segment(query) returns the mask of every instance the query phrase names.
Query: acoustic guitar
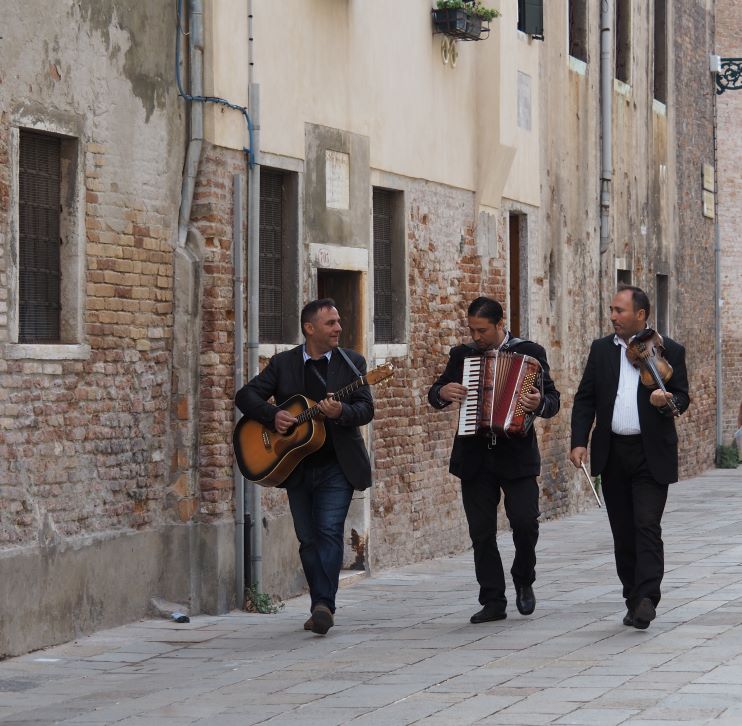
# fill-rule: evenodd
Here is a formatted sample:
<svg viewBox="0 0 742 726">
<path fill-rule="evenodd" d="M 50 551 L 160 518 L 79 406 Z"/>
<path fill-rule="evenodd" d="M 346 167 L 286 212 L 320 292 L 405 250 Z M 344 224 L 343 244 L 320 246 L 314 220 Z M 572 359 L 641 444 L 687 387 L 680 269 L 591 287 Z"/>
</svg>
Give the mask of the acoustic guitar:
<svg viewBox="0 0 742 726">
<path fill-rule="evenodd" d="M 282 484 L 305 457 L 321 448 L 325 441 L 326 435 L 324 421 L 320 410 L 315 402 L 298 393 L 279 406 L 298 420 L 285 434 L 281 434 L 244 415 L 237 424 L 233 436 L 234 451 L 239 468 L 245 478 L 268 488 Z M 392 376 L 394 367 L 388 362 L 360 377 L 330 396 L 334 400 L 341 401 L 363 385 L 374 385 Z"/>
</svg>

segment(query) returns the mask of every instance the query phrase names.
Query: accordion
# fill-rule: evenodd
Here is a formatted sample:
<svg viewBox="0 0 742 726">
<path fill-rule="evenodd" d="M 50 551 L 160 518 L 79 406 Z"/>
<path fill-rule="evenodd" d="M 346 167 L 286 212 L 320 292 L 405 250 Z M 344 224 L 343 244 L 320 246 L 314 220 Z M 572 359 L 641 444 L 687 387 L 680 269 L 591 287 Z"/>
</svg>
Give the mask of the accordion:
<svg viewBox="0 0 742 726">
<path fill-rule="evenodd" d="M 457 434 L 461 436 L 477 435 L 515 437 L 526 435 L 536 417 L 535 413 L 524 411 L 520 396 L 530 391 L 531 387 L 539 389 L 543 398 L 543 382 L 541 366 L 535 358 L 517 353 L 492 350 L 480 355 L 465 358 L 462 383 L 468 390 L 466 398 L 461 406 Z"/>
</svg>

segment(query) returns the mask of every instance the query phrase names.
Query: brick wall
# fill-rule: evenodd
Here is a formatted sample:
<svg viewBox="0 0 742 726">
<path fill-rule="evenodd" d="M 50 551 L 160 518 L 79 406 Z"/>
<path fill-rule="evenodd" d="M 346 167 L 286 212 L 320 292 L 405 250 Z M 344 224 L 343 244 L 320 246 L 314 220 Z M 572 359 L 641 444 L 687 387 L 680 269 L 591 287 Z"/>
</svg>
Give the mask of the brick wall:
<svg viewBox="0 0 742 726">
<path fill-rule="evenodd" d="M 233 488 L 231 437 L 233 425 L 234 367 L 234 309 L 232 247 L 233 199 L 233 173 L 245 174 L 244 155 L 206 144 L 202 158 L 191 217 L 191 221 L 203 239 L 201 328 L 200 332 L 199 413 L 199 476 L 201 495 L 201 512 L 208 519 L 231 513 Z"/>
<path fill-rule="evenodd" d="M 451 411 L 437 412 L 427 403 L 427 390 L 445 366 L 449 349 L 463 340 L 466 305 L 480 293 L 484 282 L 495 292 L 494 276 L 489 276 L 477 263 L 473 234 L 474 198 L 471 193 L 421 182 L 409 192 L 407 201 L 409 328 L 409 356 L 393 361 L 397 367 L 394 377 L 375 398 L 374 447 L 375 474 L 371 500 L 372 518 L 372 565 L 388 566 L 461 551 L 468 542 L 457 480 L 448 474 L 448 460 L 456 423 Z"/>
<path fill-rule="evenodd" d="M 721 296 L 723 303 L 721 319 L 722 331 L 722 397 L 723 409 L 722 426 L 724 443 L 729 444 L 737 427 L 737 417 L 742 399 L 742 331 L 740 327 L 740 310 L 742 306 L 742 235 L 740 231 L 739 216 L 742 209 L 742 138 L 739 131 L 742 114 L 742 90 L 731 90 L 717 97 L 718 148 L 717 152 L 718 214 L 721 250 Z M 720 0 L 716 5 L 716 52 L 723 57 L 742 57 L 742 5 L 734 0 Z"/>
<path fill-rule="evenodd" d="M 4 399 L 0 448 L 0 481 L 5 482 L 0 510 L 0 544 L 35 543 L 42 528 L 61 538 L 118 528 L 139 529 L 159 522 L 163 516 L 163 482 L 168 454 L 169 349 L 172 332 L 172 262 L 171 227 L 173 216 L 167 193 L 156 194 L 158 174 L 142 180 L 147 199 L 122 193 L 118 170 L 124 162 L 116 146 L 91 142 L 85 146 L 86 244 L 84 339 L 92 347 L 89 360 L 8 360 L 1 363 L 0 390 Z M 7 138 L 7 124 L 3 124 L 0 138 Z"/>
<path fill-rule="evenodd" d="M 73 225 L 62 242 L 65 255 L 78 250 L 84 261 L 80 289 L 82 332 L 79 342 L 90 345 L 90 358 L 52 360 L 44 353 L 0 360 L 0 545 L 38 544 L 40 537 L 63 538 L 114 530 L 151 529 L 169 517 L 163 501 L 169 455 L 170 362 L 173 326 L 173 247 L 179 185 L 182 135 L 176 91 L 163 80 L 174 62 L 172 46 L 153 48 L 146 39 L 173 31 L 162 0 L 143 12 L 119 15 L 116 28 L 141 40 L 136 62 L 152 71 L 152 79 L 129 81 L 114 61 L 121 48 L 107 48 L 106 6 L 95 19 L 75 17 L 78 7 L 55 7 L 60 14 L 31 29 L 24 20 L 30 11 L 27 3 L 8 6 L 8 30 L 2 51 L 19 54 L 18 74 L 3 78 L 0 104 L 14 111 L 0 114 L 0 342 L 8 342 L 8 278 L 6 265 L 11 244 L 9 224 L 11 164 L 9 149 L 12 125 L 60 129 L 77 138 L 67 142 L 72 152 L 67 173 L 72 194 L 64 199 L 66 216 L 80 199 L 81 232 Z M 24 54 L 53 45 L 71 65 L 28 64 Z M 74 320 L 72 296 L 64 299 L 62 318 Z M 80 24 L 89 21 L 102 24 L 80 35 Z M 90 108 L 112 108 L 114 98 L 116 112 L 91 114 Z M 155 103 L 146 109 L 148 94 L 159 92 Z M 36 108 L 33 116 L 17 109 Z M 78 157 L 83 173 L 75 173 Z"/>
<path fill-rule="evenodd" d="M 714 312 L 715 265 L 714 260 L 714 222 L 702 215 L 702 165 L 713 163 L 713 85 L 708 69 L 708 57 L 713 47 L 714 19 L 703 2 L 673 3 L 674 18 L 673 37 L 675 80 L 674 84 L 677 145 L 677 235 L 675 262 L 677 285 L 671 300 L 677 322 L 675 338 L 686 346 L 691 406 L 678 425 L 680 444 L 680 477 L 689 477 L 713 466 L 715 449 L 716 404 L 716 378 L 714 360 L 715 323 Z"/>
</svg>

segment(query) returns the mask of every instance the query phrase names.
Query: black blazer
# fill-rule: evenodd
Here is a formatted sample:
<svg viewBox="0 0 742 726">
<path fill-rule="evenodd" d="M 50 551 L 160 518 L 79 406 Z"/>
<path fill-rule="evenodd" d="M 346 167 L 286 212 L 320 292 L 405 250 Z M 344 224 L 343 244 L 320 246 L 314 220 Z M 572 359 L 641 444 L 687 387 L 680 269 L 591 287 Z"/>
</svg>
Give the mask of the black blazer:
<svg viewBox="0 0 742 726">
<path fill-rule="evenodd" d="M 490 448 L 490 438 L 481 436 L 455 436 L 450 459 L 449 472 L 460 479 L 472 479 L 484 465 L 496 475 L 506 479 L 514 479 L 540 475 L 540 455 L 534 426 L 532 426 L 525 437 L 497 437 L 495 445 Z M 515 352 L 531 356 L 538 360 L 543 369 L 544 398 L 537 413 L 543 418 L 552 418 L 560 409 L 560 395 L 551 377 L 544 347 L 530 341 L 522 341 L 506 348 Z M 447 366 L 443 373 L 429 389 L 428 400 L 433 407 L 440 409 L 447 407 L 451 403 L 442 401 L 439 396 L 440 388 L 450 382 L 462 383 L 464 358 L 482 354 L 469 345 L 460 345 L 451 349 Z"/>
<path fill-rule="evenodd" d="M 242 413 L 272 429 L 278 406 L 268 402 L 271 397 L 281 404 L 295 394 L 306 395 L 304 388 L 304 375 L 303 346 L 299 345 L 293 349 L 274 355 L 265 368 L 236 394 L 235 403 Z M 361 386 L 342 402 L 343 412 L 337 420 L 325 419 L 325 425 L 331 427 L 336 456 L 341 469 L 355 490 L 363 490 L 371 486 L 371 464 L 359 427 L 370 422 L 374 415 L 374 404 L 369 386 Z M 338 351 L 333 351 L 328 367 L 327 382 L 328 390 L 335 392 L 358 378 Z M 366 374 L 366 360 L 353 350 L 344 350 L 362 376 Z M 304 466 L 300 463 L 283 485 L 290 486 L 300 479 Z"/>
<path fill-rule="evenodd" d="M 621 347 L 614 343 L 614 335 L 609 335 L 592 343 L 585 369 L 574 400 L 571 422 L 571 447 L 587 447 L 591 426 L 595 423 L 591 443 L 591 469 L 593 475 L 601 474 L 606 468 L 610 447 L 613 410 L 619 382 Z M 637 390 L 637 401 L 641 434 L 648 466 L 653 477 L 659 483 L 668 484 L 678 480 L 678 468 L 677 437 L 674 418 L 669 411 L 652 406 L 649 400 L 651 391 L 639 382 Z M 665 357 L 674 371 L 665 388 L 673 394 L 675 403 L 681 412 L 685 411 L 690 403 L 684 347 L 671 339 L 664 337 Z"/>
</svg>

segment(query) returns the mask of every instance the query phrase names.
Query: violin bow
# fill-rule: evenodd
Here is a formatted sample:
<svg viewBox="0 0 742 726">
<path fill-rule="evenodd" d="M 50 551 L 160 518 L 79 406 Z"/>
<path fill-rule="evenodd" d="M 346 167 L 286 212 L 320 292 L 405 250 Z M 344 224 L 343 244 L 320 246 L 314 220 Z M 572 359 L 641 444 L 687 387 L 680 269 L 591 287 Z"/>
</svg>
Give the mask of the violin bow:
<svg viewBox="0 0 742 726">
<path fill-rule="evenodd" d="M 602 504 L 596 490 L 585 466 L 584 462 L 581 462 L 581 468 L 588 482 L 590 489 L 594 495 L 599 508 L 602 508 Z"/>
</svg>

